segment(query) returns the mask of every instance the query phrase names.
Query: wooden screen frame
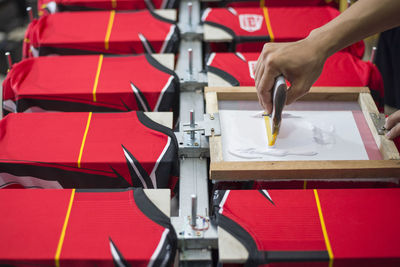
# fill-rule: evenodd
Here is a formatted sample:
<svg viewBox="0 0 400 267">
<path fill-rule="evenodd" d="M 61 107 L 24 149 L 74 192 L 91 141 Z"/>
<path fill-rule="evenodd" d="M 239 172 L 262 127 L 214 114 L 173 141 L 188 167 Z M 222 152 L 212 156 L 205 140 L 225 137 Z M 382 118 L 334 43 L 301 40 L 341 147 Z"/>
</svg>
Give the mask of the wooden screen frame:
<svg viewBox="0 0 400 267">
<path fill-rule="evenodd" d="M 383 136 L 378 134 L 369 113 L 379 113 L 367 87 L 313 87 L 308 94 L 301 98 L 299 101 L 350 101 L 358 103 L 362 111 L 376 143 L 381 153 L 383 160 L 342 160 L 320 161 L 243 161 L 228 162 L 223 160 L 221 136 L 210 136 L 209 140 L 210 150 L 210 179 L 217 180 L 227 180 L 231 181 L 236 180 L 301 179 L 329 179 L 374 178 L 387 178 L 400 177 L 400 158 L 399 153 L 394 143 Z M 258 100 L 255 87 L 206 87 L 204 92 L 206 104 L 206 113 L 219 113 L 218 101 L 223 100 Z"/>
</svg>

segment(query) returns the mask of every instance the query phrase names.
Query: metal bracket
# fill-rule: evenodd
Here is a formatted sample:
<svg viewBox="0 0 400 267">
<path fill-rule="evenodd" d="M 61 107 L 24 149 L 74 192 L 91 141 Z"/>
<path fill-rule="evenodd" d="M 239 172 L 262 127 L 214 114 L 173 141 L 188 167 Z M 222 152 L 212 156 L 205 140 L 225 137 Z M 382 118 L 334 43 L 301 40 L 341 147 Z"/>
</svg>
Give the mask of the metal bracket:
<svg viewBox="0 0 400 267">
<path fill-rule="evenodd" d="M 180 79 L 180 91 L 189 91 L 202 90 L 207 84 L 207 76 L 203 69 L 203 65 L 202 56 L 203 54 L 201 41 L 188 41 L 182 40 L 180 46 L 180 51 L 176 67 L 176 72 Z"/>
<path fill-rule="evenodd" d="M 204 118 L 203 121 L 196 121 L 194 127 L 191 127 L 190 123 L 182 123 L 180 128 L 182 132 L 193 132 L 204 131 L 204 135 L 208 137 L 212 135 L 217 136 L 221 135 L 219 113 L 213 113 L 209 114 L 204 114 Z"/>
<path fill-rule="evenodd" d="M 190 112 L 191 123 L 180 123 L 180 132 L 175 133 L 177 140 L 179 144 L 179 156 L 186 158 L 202 158 L 209 157 L 209 148 L 208 137 L 212 135 L 216 136 L 221 135 L 219 116 L 219 113 L 209 114 L 203 114 L 203 121 L 194 121 L 194 113 L 192 109 Z"/>
<path fill-rule="evenodd" d="M 370 113 L 370 116 L 379 135 L 383 135 L 386 133 L 386 129 L 384 125 L 385 125 L 385 114 L 380 113 L 378 114 L 374 113 Z"/>
</svg>

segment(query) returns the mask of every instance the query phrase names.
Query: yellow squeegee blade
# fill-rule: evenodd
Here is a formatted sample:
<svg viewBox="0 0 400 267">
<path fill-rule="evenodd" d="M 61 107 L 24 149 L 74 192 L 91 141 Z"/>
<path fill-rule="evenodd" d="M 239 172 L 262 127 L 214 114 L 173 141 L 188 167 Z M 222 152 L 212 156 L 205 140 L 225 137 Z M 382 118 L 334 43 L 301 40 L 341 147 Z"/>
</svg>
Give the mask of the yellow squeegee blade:
<svg viewBox="0 0 400 267">
<path fill-rule="evenodd" d="M 277 137 L 277 133 L 272 134 L 271 124 L 270 120 L 271 120 L 269 116 L 267 115 L 263 115 L 264 118 L 266 129 L 268 141 L 268 145 L 271 146 L 273 146 L 275 143 Z"/>
</svg>

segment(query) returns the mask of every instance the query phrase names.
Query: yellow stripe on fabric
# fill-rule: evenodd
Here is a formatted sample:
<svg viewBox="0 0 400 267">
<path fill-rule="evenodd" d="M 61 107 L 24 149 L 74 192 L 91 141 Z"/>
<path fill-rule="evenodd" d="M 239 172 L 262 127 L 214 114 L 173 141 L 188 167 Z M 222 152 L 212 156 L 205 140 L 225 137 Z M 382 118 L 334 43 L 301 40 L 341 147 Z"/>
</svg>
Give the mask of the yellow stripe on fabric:
<svg viewBox="0 0 400 267">
<path fill-rule="evenodd" d="M 307 189 L 307 180 L 304 180 L 303 187 L 303 189 Z"/>
<path fill-rule="evenodd" d="M 263 116 L 264 118 L 266 129 L 266 131 L 268 140 L 268 144 L 270 144 L 270 143 L 273 138 L 271 128 L 270 117 L 266 115 Z"/>
<path fill-rule="evenodd" d="M 58 244 L 57 249 L 55 256 L 55 266 L 58 267 L 60 266 L 60 261 L 59 263 L 60 257 L 60 256 L 64 240 L 67 227 L 74 198 L 75 193 L 75 189 L 72 189 L 72 190 L 68 207 L 66 215 L 63 226 Z"/>
<path fill-rule="evenodd" d="M 348 4 L 347 0 L 339 0 L 339 10 L 340 12 L 344 12 L 348 7 Z"/>
<path fill-rule="evenodd" d="M 270 20 L 268 11 L 267 7 L 265 7 L 263 8 L 264 16 L 268 32 L 270 37 L 270 41 L 273 42 L 274 42 L 274 35 L 272 29 Z"/>
<path fill-rule="evenodd" d="M 101 70 L 103 60 L 103 56 L 102 53 L 99 57 L 98 66 L 97 65 L 97 70 L 94 83 L 93 90 L 93 101 L 96 102 L 96 92 L 98 84 L 98 82 Z"/>
<path fill-rule="evenodd" d="M 323 233 L 326 246 L 329 256 L 329 267 L 332 267 L 333 265 L 333 260 L 334 258 L 330 243 L 323 216 L 319 198 L 318 193 L 316 189 L 313 189 L 315 197 L 321 225 L 322 231 Z"/>
<path fill-rule="evenodd" d="M 108 50 L 109 48 L 109 41 L 112 29 L 114 19 L 115 15 L 115 11 L 113 9 L 111 12 L 110 10 L 110 14 L 107 30 L 105 40 L 105 50 Z"/>
<path fill-rule="evenodd" d="M 117 4 L 116 0 L 111 0 L 112 7 L 114 10 L 117 6 Z"/>
<path fill-rule="evenodd" d="M 260 7 L 263 8 L 265 7 L 265 0 L 260 0 Z"/>
<path fill-rule="evenodd" d="M 87 122 L 86 127 L 83 138 L 81 145 L 80 151 L 77 164 L 78 164 L 78 168 L 81 168 L 81 160 L 83 152 L 84 146 L 85 146 L 85 142 L 89 128 L 91 120 L 92 114 L 92 112 L 90 112 L 88 116 L 88 118 Z"/>
</svg>

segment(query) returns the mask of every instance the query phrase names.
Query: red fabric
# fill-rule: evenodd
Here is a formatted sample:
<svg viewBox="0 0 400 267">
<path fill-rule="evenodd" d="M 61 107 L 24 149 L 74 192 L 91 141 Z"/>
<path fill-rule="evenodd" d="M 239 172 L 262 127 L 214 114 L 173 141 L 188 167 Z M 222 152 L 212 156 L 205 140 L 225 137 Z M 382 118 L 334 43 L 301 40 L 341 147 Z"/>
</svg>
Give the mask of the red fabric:
<svg viewBox="0 0 400 267">
<path fill-rule="evenodd" d="M 334 258 L 334 266 L 398 266 L 400 262 L 400 247 L 398 226 L 400 222 L 400 215 L 394 212 L 400 204 L 400 189 L 353 189 L 349 190 L 318 190 L 321 209 Z M 231 190 L 223 207 L 223 215 L 233 220 L 246 230 L 253 238 L 260 250 L 275 251 L 279 250 L 288 251 L 317 249 L 326 250 L 326 247 L 319 218 L 316 201 L 313 190 L 268 190 L 274 205 L 258 191 L 252 190 Z"/>
<path fill-rule="evenodd" d="M 74 200 L 68 225 L 68 230 L 66 234 L 60 259 L 67 261 L 71 259 L 84 263 L 89 260 L 94 259 L 99 262 L 111 260 L 109 238 L 111 238 L 123 256 L 128 259 L 132 266 L 147 266 L 149 260 L 156 249 L 165 228 L 152 221 L 140 211 L 135 202 L 131 190 L 126 192 L 102 193 L 77 193 Z"/>
<path fill-rule="evenodd" d="M 131 82 L 138 88 L 148 103 L 151 111 L 170 111 L 174 103 L 173 95 L 178 88 L 161 93 L 171 78 L 176 79 L 172 75 L 158 69 L 149 63 L 145 55 L 140 56 L 120 57 L 103 57 L 100 73 L 96 89 L 96 103 L 93 97 L 93 89 L 99 61 L 99 56 L 79 56 L 43 57 L 27 59 L 13 65 L 3 84 L 3 101 L 10 100 L 19 105 L 23 100 L 25 107 L 17 106 L 18 111 L 23 111 L 41 100 L 53 101 L 61 101 L 55 110 L 66 111 L 84 111 L 91 110 L 96 111 L 96 107 L 109 109 L 111 111 L 141 110 L 141 104 L 138 105 L 134 92 L 131 86 Z M 171 98 L 168 102 L 155 110 L 157 102 L 167 97 Z M 82 103 L 81 109 L 71 103 Z M 177 79 L 171 82 L 172 87 L 178 83 Z M 34 102 L 30 105 L 24 103 Z"/>
<path fill-rule="evenodd" d="M 261 52 L 262 44 L 268 40 L 264 39 L 271 36 L 267 28 L 262 8 L 237 8 L 233 9 L 223 8 L 212 8 L 205 11 L 207 16 L 203 17 L 204 24 L 213 23 L 231 29 L 241 46 L 236 48 L 236 51 L 245 52 Z M 340 14 L 339 11 L 331 7 L 272 7 L 267 9 L 275 42 L 285 42 L 296 41 L 305 38 L 314 29 L 324 25 Z M 364 44 L 361 42 L 346 48 L 353 54 L 361 58 L 364 53 Z M 248 19 L 243 19 L 241 24 L 241 17 L 244 18 L 249 15 L 259 17 L 258 24 Z M 251 40 L 239 40 L 242 38 L 247 38 L 249 37 L 255 38 Z M 253 25 L 255 28 L 247 28 L 246 25 Z"/>
<path fill-rule="evenodd" d="M 102 175 L 110 180 L 121 179 L 125 180 L 127 185 L 133 186 L 134 182 L 129 169 L 130 164 L 124 152 L 123 147 L 135 157 L 148 175 L 160 167 L 169 166 L 164 174 L 154 174 L 159 186 L 167 188 L 169 181 L 169 176 L 174 175 L 172 167 L 177 155 L 168 158 L 162 157 L 164 149 L 169 148 L 175 150 L 175 144 L 173 139 L 165 133 L 148 127 L 141 123 L 136 112 L 126 113 L 93 113 L 90 122 L 82 152 L 81 167 L 78 167 L 78 160 L 88 119 L 89 113 L 27 113 L 9 114 L 0 121 L 0 172 L 8 172 L 14 175 L 22 176 L 18 171 L 27 169 L 23 176 L 32 176 L 42 178 L 31 174 L 30 168 L 39 167 L 55 168 L 75 173 Z M 101 183 L 89 182 L 83 177 L 74 181 L 72 187 L 91 188 L 105 188 Z M 61 179 L 54 174 L 54 180 Z M 20 166 L 11 168 L 9 164 Z M 116 183 L 117 188 L 124 185 Z M 161 181 L 156 177 L 160 175 Z M 173 135 L 172 130 L 169 135 Z"/>
<path fill-rule="evenodd" d="M 376 66 L 369 62 L 363 61 L 348 53 L 342 52 L 338 52 L 328 58 L 324 66 L 322 73 L 313 86 L 339 86 L 360 87 L 365 86 L 369 87 L 375 97 L 375 100 L 378 107 L 382 107 L 382 102 L 379 100 L 383 99 L 384 89 L 382 78 L 380 73 Z M 249 65 L 255 65 L 260 53 L 240 53 L 245 59 L 245 61 L 233 53 L 216 53 L 211 62 L 210 66 L 221 70 L 236 78 L 239 82 L 239 86 L 254 86 L 254 80 L 251 76 Z"/>
<path fill-rule="evenodd" d="M 0 246 L 0 263 L 5 264 L 7 263 L 12 264 L 16 261 L 21 261 L 27 263 L 34 262 L 39 265 L 54 266 L 54 257 L 57 247 L 65 217 L 66 211 L 72 190 L 15 190 L 0 190 L 0 211 L 2 215 L 0 222 L 1 239 Z"/>
<path fill-rule="evenodd" d="M 223 207 L 223 215 L 235 221 L 251 235 L 256 243 L 259 250 L 274 251 L 303 251 L 307 250 L 318 251 L 325 251 L 326 249 L 318 215 L 318 211 L 315 202 L 314 194 L 312 190 L 302 191 L 298 190 L 286 191 L 268 191 L 274 204 L 268 201 L 259 191 L 245 190 L 231 190 Z"/>
<path fill-rule="evenodd" d="M 265 0 L 264 5 L 268 7 L 278 6 L 320 6 L 329 5 L 337 7 L 337 4 L 332 0 Z M 224 5 L 234 7 L 260 7 L 260 0 L 240 0 L 238 1 L 226 1 L 225 0 Z"/>
<path fill-rule="evenodd" d="M 146 4 L 144 0 L 114 0 L 116 1 L 106 0 L 38 0 L 38 10 L 43 10 L 46 4 L 50 2 L 55 2 L 59 5 L 71 7 L 79 7 L 95 9 L 99 9 L 112 10 L 112 9 L 119 10 L 138 10 L 147 8 Z M 162 8 L 162 0 L 153 0 L 151 1 L 156 9 Z M 113 2 L 115 3 L 115 8 L 113 8 Z"/>
<path fill-rule="evenodd" d="M 334 266 L 353 266 L 358 258 L 358 266 L 399 266 L 400 262 L 400 245 L 398 241 L 400 237 L 399 225 L 400 221 L 400 214 L 395 211 L 400 204 L 400 195 L 399 189 L 364 189 L 362 190 L 318 190 L 321 206 L 334 256 L 337 261 Z"/>
<path fill-rule="evenodd" d="M 117 54 L 135 54 L 145 52 L 139 36 L 139 32 L 146 38 L 157 53 L 170 51 L 161 51 L 163 44 L 166 40 L 169 33 L 174 30 L 175 25 L 155 18 L 149 11 L 125 12 L 116 12 L 115 15 L 109 40 L 109 49 L 105 49 L 105 40 L 110 17 L 110 11 L 104 11 L 92 12 L 68 12 L 52 14 L 33 21 L 28 27 L 26 35 L 26 40 L 30 40 L 24 42 L 24 58 L 29 57 L 33 54 L 29 51 L 30 45 L 44 53 L 43 50 L 51 48 L 62 49 L 73 49 L 77 51 L 68 53 L 76 53 L 78 51 Z"/>
<path fill-rule="evenodd" d="M 120 192 L 75 192 L 60 256 L 60 266 L 67 266 L 75 265 L 84 266 L 114 266 L 109 240 L 111 239 L 125 261 L 133 266 L 147 266 L 161 239 L 162 235 L 166 228 L 143 214 L 139 208 L 134 197 L 135 192 L 129 191 Z M 40 265 L 45 266 L 54 266 L 56 252 L 71 197 L 72 190 L 0 190 L 0 211 L 4 217 L 0 222 L 0 234 L 2 238 L 0 245 L 0 264 L 14 264 L 18 266 Z M 165 257 L 166 261 L 171 260 Z"/>
</svg>

